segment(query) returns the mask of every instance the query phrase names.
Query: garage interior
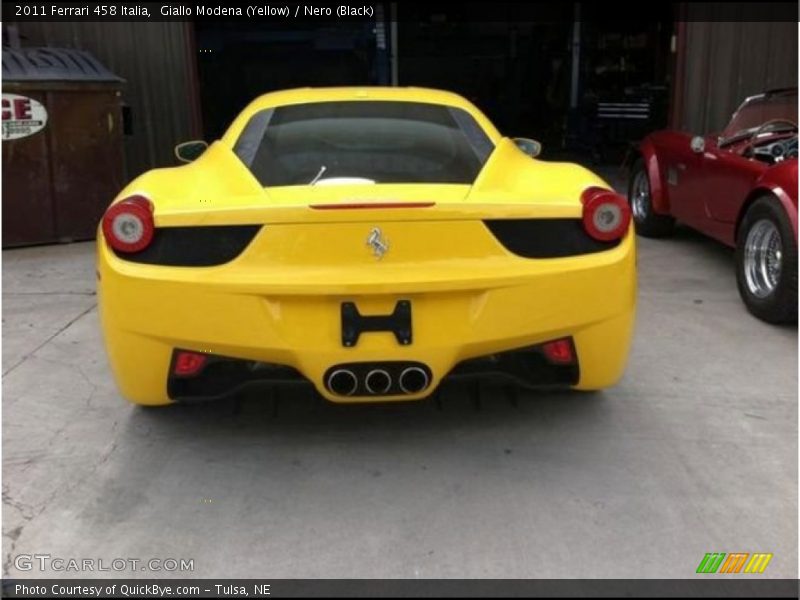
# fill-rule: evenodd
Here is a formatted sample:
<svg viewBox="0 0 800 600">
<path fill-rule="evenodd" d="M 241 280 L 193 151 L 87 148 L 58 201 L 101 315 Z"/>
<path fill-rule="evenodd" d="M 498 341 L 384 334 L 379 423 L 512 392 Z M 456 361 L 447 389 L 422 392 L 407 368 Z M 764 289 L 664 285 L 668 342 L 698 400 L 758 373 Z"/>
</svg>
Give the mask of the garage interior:
<svg viewBox="0 0 800 600">
<path fill-rule="evenodd" d="M 145 410 L 125 404 L 111 380 L 98 325 L 94 242 L 16 248 L 3 251 L 3 576 L 23 578 L 12 557 L 41 551 L 57 556 L 192 558 L 196 569 L 186 577 L 363 578 L 689 578 L 707 552 L 773 552 L 769 577 L 797 580 L 798 328 L 770 326 L 749 316 L 737 295 L 731 251 L 683 227 L 673 239 L 638 241 L 639 289 L 636 332 L 626 376 L 614 389 L 596 394 L 516 391 L 493 383 L 474 386 L 454 382 L 424 403 L 365 406 L 327 405 L 307 389 L 281 388 L 212 404 Z M 174 145 L 189 139 L 216 139 L 244 105 L 261 92 L 310 85 L 418 85 L 451 89 L 473 100 L 506 134 L 542 140 L 545 160 L 575 160 L 596 171 L 623 194 L 627 184 L 621 165 L 628 145 L 653 129 L 672 127 L 699 133 L 721 128 L 744 96 L 797 84 L 798 23 L 773 20 L 736 22 L 693 18 L 690 5 L 655 4 L 648 21 L 612 23 L 599 19 L 600 6 L 584 2 L 559 5 L 562 18 L 538 22 L 470 22 L 456 16 L 454 5 L 379 3 L 374 24 L 273 26 L 215 22 L 21 23 L 4 26 L 8 44 L 85 49 L 122 80 L 120 173 L 126 182 L 152 167 L 175 166 Z M 11 225 L 4 202 L 4 247 Z M 622 117 L 604 105 L 627 105 Z"/>
<path fill-rule="evenodd" d="M 667 126 L 699 133 L 721 129 L 742 98 L 765 90 L 796 86 L 797 36 L 792 23 L 779 20 L 780 11 L 768 3 L 759 14 L 762 21 L 725 21 L 731 8 L 713 7 L 698 15 L 692 4 L 655 3 L 644 21 L 602 19 L 602 7 L 580 2 L 549 6 L 542 20 L 504 20 L 497 14 L 487 22 L 468 21 L 452 4 L 377 3 L 374 23 L 299 23 L 283 26 L 200 20 L 193 22 L 66 23 L 24 22 L 4 26 L 8 45 L 78 48 L 87 51 L 123 80 L 124 171 L 127 181 L 150 168 L 175 164 L 173 145 L 191 139 L 217 139 L 240 109 L 258 94 L 289 87 L 340 85 L 415 85 L 449 88 L 473 100 L 506 135 L 532 137 L 545 143 L 543 158 L 575 160 L 593 165 L 619 165 L 628 145 L 648 132 Z"/>
<path fill-rule="evenodd" d="M 412 4 L 378 12 L 375 23 L 312 29 L 293 27 L 244 29 L 227 23 L 199 22 L 195 26 L 204 133 L 210 139 L 217 139 L 240 108 L 260 93 L 302 86 L 359 85 L 396 85 L 442 88 L 461 94 L 477 104 L 504 133 L 538 139 L 550 150 L 548 156 L 580 157 L 583 152 L 596 162 L 618 159 L 620 148 L 649 131 L 664 127 L 672 59 L 669 49 L 673 28 L 671 5 L 663 5 L 653 21 L 617 24 L 593 21 L 591 5 L 587 5 L 584 24 L 573 22 L 578 5 L 561 4 L 557 20 L 515 23 L 499 21 L 481 23 L 466 21 L 456 5 L 433 6 Z M 649 109 L 620 118 L 605 119 L 597 104 L 610 103 L 647 104 Z"/>
</svg>

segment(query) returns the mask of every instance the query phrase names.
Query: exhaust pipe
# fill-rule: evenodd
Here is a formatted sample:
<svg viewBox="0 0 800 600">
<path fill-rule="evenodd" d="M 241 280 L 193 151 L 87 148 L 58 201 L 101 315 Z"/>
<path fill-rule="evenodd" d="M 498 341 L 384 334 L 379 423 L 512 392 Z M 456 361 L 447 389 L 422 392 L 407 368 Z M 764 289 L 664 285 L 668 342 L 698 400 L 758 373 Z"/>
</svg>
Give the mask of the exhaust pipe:
<svg viewBox="0 0 800 600">
<path fill-rule="evenodd" d="M 422 369 L 418 367 L 409 367 L 402 371 L 399 380 L 399 385 L 402 391 L 407 394 L 415 394 L 421 392 L 427 388 L 429 384 L 429 378 L 426 372 Z"/>
<path fill-rule="evenodd" d="M 351 371 L 347 369 L 337 369 L 330 374 L 326 383 L 328 389 L 334 393 L 341 396 L 350 396 L 354 394 L 358 387 L 358 382 L 355 374 Z"/>
<path fill-rule="evenodd" d="M 368 392 L 374 395 L 381 395 L 385 394 L 390 390 L 392 383 L 392 379 L 388 372 L 382 369 L 375 369 L 370 371 L 367 374 L 365 378 L 365 386 Z"/>
</svg>

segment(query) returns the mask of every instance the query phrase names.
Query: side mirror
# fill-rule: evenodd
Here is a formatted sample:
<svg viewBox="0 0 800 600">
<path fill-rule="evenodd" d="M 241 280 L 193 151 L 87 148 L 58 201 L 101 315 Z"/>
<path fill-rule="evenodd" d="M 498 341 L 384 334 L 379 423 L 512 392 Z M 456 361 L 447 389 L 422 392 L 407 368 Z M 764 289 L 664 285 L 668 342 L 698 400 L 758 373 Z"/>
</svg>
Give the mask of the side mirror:
<svg viewBox="0 0 800 600">
<path fill-rule="evenodd" d="M 699 154 L 705 152 L 705 139 L 701 136 L 695 136 L 691 139 L 690 144 L 691 150 L 695 153 Z"/>
<path fill-rule="evenodd" d="M 208 147 L 208 143 L 201 140 L 182 142 L 174 147 L 174 152 L 176 157 L 179 161 L 187 163 L 194 161 L 201 156 Z"/>
<path fill-rule="evenodd" d="M 542 144 L 535 140 L 528 138 L 513 138 L 513 140 L 519 149 L 532 158 L 539 156 L 542 150 Z"/>
</svg>

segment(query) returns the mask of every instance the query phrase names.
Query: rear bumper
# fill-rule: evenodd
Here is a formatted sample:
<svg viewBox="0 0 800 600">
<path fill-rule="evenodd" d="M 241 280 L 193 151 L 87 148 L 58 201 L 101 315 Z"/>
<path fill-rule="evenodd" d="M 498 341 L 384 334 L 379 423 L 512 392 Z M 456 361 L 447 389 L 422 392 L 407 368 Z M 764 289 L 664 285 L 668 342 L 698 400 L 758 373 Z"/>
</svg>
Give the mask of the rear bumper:
<svg viewBox="0 0 800 600">
<path fill-rule="evenodd" d="M 139 404 L 164 404 L 171 400 L 168 388 L 170 364 L 176 348 L 289 367 L 310 381 L 323 396 L 333 401 L 403 400 L 426 397 L 461 362 L 564 337 L 572 337 L 579 365 L 576 389 L 599 389 L 612 385 L 621 377 L 627 359 L 634 318 L 636 289 L 634 236 L 632 229 L 617 248 L 585 256 L 537 260 L 508 255 L 489 259 L 397 265 L 376 262 L 356 269 L 305 269 L 302 278 L 295 271 L 289 280 L 286 270 L 254 269 L 250 262 L 238 259 L 218 267 L 185 268 L 135 264 L 119 259 L 98 239 L 98 286 L 100 314 L 110 364 L 123 396 Z M 325 374 L 336 364 L 385 361 L 422 363 L 430 370 L 431 384 L 421 393 L 346 398 L 332 393 L 325 386 Z M 389 315 L 401 299 L 412 305 L 413 342 L 404 346 L 392 332 L 366 332 L 349 348 L 342 343 L 342 303 L 354 303 L 361 315 Z"/>
<path fill-rule="evenodd" d="M 244 390 L 278 384 L 311 383 L 300 373 L 291 367 L 211 354 L 199 354 L 177 348 L 173 353 L 167 386 L 168 397 L 175 402 L 193 402 L 215 400 L 232 396 Z M 371 400 L 394 396 L 419 397 L 420 393 L 431 393 L 431 372 L 424 363 L 401 361 L 342 363 L 329 368 L 322 379 L 326 389 L 336 397 L 349 400 Z M 571 347 L 572 353 L 568 360 L 555 360 L 547 356 L 543 346 L 534 346 L 497 353 L 484 357 L 468 359 L 458 364 L 446 377 L 463 378 L 504 377 L 526 387 L 565 387 L 575 385 L 579 380 L 579 368 L 571 339 L 561 340 Z M 179 358 L 188 354 L 192 360 L 202 360 L 202 366 L 190 374 L 180 373 L 175 367 Z"/>
</svg>

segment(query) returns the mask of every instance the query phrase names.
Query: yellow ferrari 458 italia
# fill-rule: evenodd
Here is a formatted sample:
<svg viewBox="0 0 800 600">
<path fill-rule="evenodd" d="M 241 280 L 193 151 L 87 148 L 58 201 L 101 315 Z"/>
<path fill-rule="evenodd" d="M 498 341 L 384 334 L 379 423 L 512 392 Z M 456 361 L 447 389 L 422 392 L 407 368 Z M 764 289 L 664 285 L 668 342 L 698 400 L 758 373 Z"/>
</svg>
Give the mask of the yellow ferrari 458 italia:
<svg viewBox="0 0 800 600">
<path fill-rule="evenodd" d="M 246 107 L 222 137 L 186 166 L 151 170 L 131 182 L 108 208 L 98 230 L 98 289 L 102 327 L 110 363 L 123 396 L 136 404 L 151 405 L 220 398 L 257 384 L 308 380 L 331 402 L 360 402 L 420 399 L 429 396 L 446 376 L 506 375 L 527 386 L 562 386 L 591 391 L 613 385 L 623 373 L 632 336 L 636 288 L 635 238 L 626 201 L 597 176 L 576 164 L 536 161 L 537 143 L 505 138 L 475 106 L 456 94 L 427 89 L 370 87 L 290 90 L 263 95 Z"/>
</svg>

